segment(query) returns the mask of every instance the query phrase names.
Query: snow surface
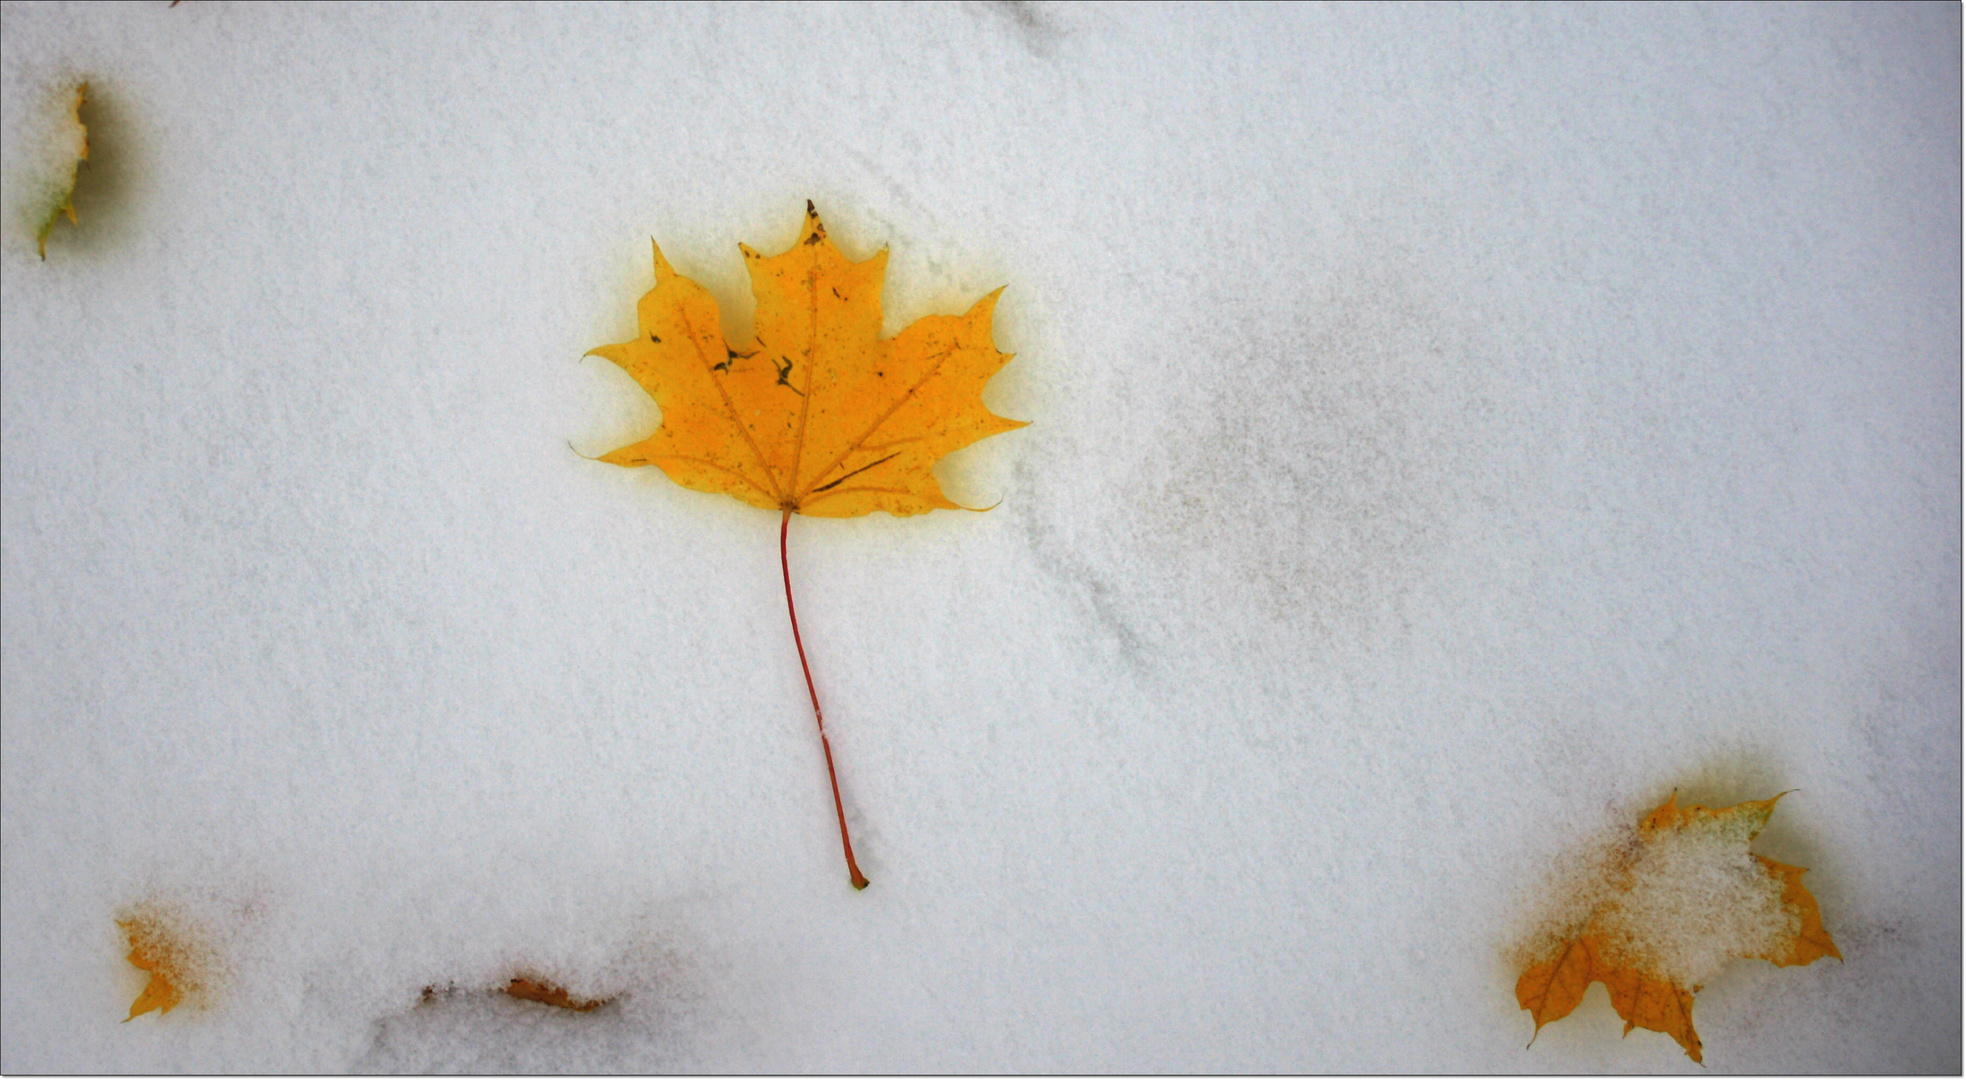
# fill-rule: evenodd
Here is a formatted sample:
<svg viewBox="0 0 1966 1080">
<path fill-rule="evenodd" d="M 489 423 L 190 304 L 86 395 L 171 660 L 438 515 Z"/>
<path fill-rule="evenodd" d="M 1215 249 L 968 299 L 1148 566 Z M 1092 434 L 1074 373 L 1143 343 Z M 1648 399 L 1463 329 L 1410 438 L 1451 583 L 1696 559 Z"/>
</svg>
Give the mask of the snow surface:
<svg viewBox="0 0 1966 1080">
<path fill-rule="evenodd" d="M 1803 867 L 1846 963 L 1733 963 L 1701 992 L 1695 1016 L 1712 1072 L 1961 1069 L 1960 12 L 1959 7 L 312 7 L 164 4 L 3 7 L 0 482 L 4 484 L 0 1067 L 10 1071 L 672 1070 L 1699 1071 L 1665 1035 L 1621 1032 L 1601 987 L 1533 1044 L 1506 958 L 1562 860 L 1664 799 L 1720 806 L 1793 788 L 1754 850 Z M 1004 286 L 992 407 L 1033 425 L 964 450 L 941 469 L 954 496 L 993 511 L 792 523 L 799 604 L 869 890 L 850 890 L 780 592 L 774 515 L 583 458 L 647 433 L 658 414 L 627 376 L 583 351 L 632 333 L 651 237 L 746 323 L 739 240 L 771 253 L 793 240 L 808 197 L 851 257 L 889 246 L 888 330 Z M 118 1025 L 141 984 L 113 920 L 139 904 L 200 919 L 226 974 L 211 1006 Z M 45 102 L 83 76 L 97 97 L 78 229 L 59 226 L 41 263 L 14 204 L 39 167 Z M 522 969 L 615 1004 L 581 1015 L 479 993 Z"/>
</svg>

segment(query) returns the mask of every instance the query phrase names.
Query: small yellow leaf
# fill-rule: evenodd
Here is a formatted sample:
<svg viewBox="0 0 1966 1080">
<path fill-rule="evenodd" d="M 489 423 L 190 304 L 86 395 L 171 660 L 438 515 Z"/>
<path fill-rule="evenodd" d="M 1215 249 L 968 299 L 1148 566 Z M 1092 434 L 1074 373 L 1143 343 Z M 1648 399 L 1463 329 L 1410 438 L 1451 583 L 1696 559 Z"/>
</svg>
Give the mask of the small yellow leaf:
<svg viewBox="0 0 1966 1080">
<path fill-rule="evenodd" d="M 150 1011 L 167 1013 L 180 1004 L 187 992 L 195 989 L 200 981 L 194 972 L 196 947 L 186 943 L 181 929 L 155 912 L 144 911 L 118 922 L 129 942 L 128 961 L 137 968 L 150 973 L 150 979 L 131 1007 L 125 1022 Z"/>
<path fill-rule="evenodd" d="M 78 223 L 73 203 L 73 194 L 81 164 L 88 159 L 87 129 L 80 119 L 80 111 L 87 98 L 89 85 L 85 80 L 75 88 L 64 130 L 56 136 L 66 172 L 54 182 L 54 190 L 46 196 L 47 208 L 37 215 L 37 251 L 45 261 L 47 239 L 60 218 L 66 216 L 72 225 Z"/>
</svg>

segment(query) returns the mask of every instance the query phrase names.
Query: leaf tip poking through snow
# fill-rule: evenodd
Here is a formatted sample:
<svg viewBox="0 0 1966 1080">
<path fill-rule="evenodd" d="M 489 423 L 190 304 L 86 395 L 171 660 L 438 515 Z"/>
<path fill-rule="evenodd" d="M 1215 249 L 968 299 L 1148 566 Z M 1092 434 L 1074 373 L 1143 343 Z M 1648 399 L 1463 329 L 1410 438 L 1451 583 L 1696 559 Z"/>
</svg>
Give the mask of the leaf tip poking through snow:
<svg viewBox="0 0 1966 1080">
<path fill-rule="evenodd" d="M 64 95 L 67 101 L 66 113 L 46 142 L 48 158 L 40 179 L 32 185 L 35 191 L 29 213 L 35 224 L 37 253 L 45 261 L 47 240 L 60 219 L 65 216 L 71 224 L 78 224 L 73 199 L 81 165 L 87 161 L 89 153 L 87 127 L 81 122 L 80 111 L 88 99 L 89 83 L 82 80 Z"/>
</svg>

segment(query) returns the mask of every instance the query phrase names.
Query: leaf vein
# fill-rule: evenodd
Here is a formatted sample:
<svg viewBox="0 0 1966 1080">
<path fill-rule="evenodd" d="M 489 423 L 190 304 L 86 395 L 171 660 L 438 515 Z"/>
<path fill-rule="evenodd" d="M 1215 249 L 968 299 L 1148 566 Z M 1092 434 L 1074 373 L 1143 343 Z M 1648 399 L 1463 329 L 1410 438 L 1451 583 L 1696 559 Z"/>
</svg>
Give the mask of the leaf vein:
<svg viewBox="0 0 1966 1080">
<path fill-rule="evenodd" d="M 824 468 L 815 475 L 815 480 L 827 475 L 840 466 L 849 455 L 861 447 L 880 427 L 913 398 L 918 390 L 939 373 L 942 366 L 957 350 L 953 346 L 936 357 L 927 372 L 918 380 L 892 405 L 884 412 L 857 438 L 853 440 Z M 806 497 L 814 493 L 809 490 Z M 898 442 L 885 445 L 899 445 Z"/>
<path fill-rule="evenodd" d="M 704 353 L 702 337 L 691 322 L 687 311 L 681 311 L 681 316 L 690 339 L 695 345 L 699 361 L 704 367 L 706 376 L 716 388 L 724 406 L 723 418 L 733 424 L 743 436 L 758 461 L 770 487 L 769 492 L 740 473 L 726 469 L 765 493 L 774 501 L 782 504 L 784 497 L 780 492 L 765 455 L 748 428 L 738 417 L 735 405 L 722 381 L 716 377 L 715 366 Z M 727 357 L 724 363 L 727 371 L 729 362 Z"/>
</svg>

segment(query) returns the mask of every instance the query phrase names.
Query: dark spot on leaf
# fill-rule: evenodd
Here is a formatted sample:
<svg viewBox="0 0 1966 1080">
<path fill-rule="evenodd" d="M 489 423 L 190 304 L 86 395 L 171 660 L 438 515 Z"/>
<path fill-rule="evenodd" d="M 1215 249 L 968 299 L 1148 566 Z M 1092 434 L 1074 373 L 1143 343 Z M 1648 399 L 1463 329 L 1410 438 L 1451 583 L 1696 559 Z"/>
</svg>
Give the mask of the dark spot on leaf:
<svg viewBox="0 0 1966 1080">
<path fill-rule="evenodd" d="M 652 333 L 649 335 L 652 343 L 658 344 L 662 343 L 659 337 Z"/>
<path fill-rule="evenodd" d="M 793 368 L 793 363 L 789 358 L 781 357 L 779 362 L 774 365 L 778 368 L 777 377 L 777 385 L 786 386 L 802 396 L 803 392 L 789 383 L 788 377 Z"/>
</svg>

